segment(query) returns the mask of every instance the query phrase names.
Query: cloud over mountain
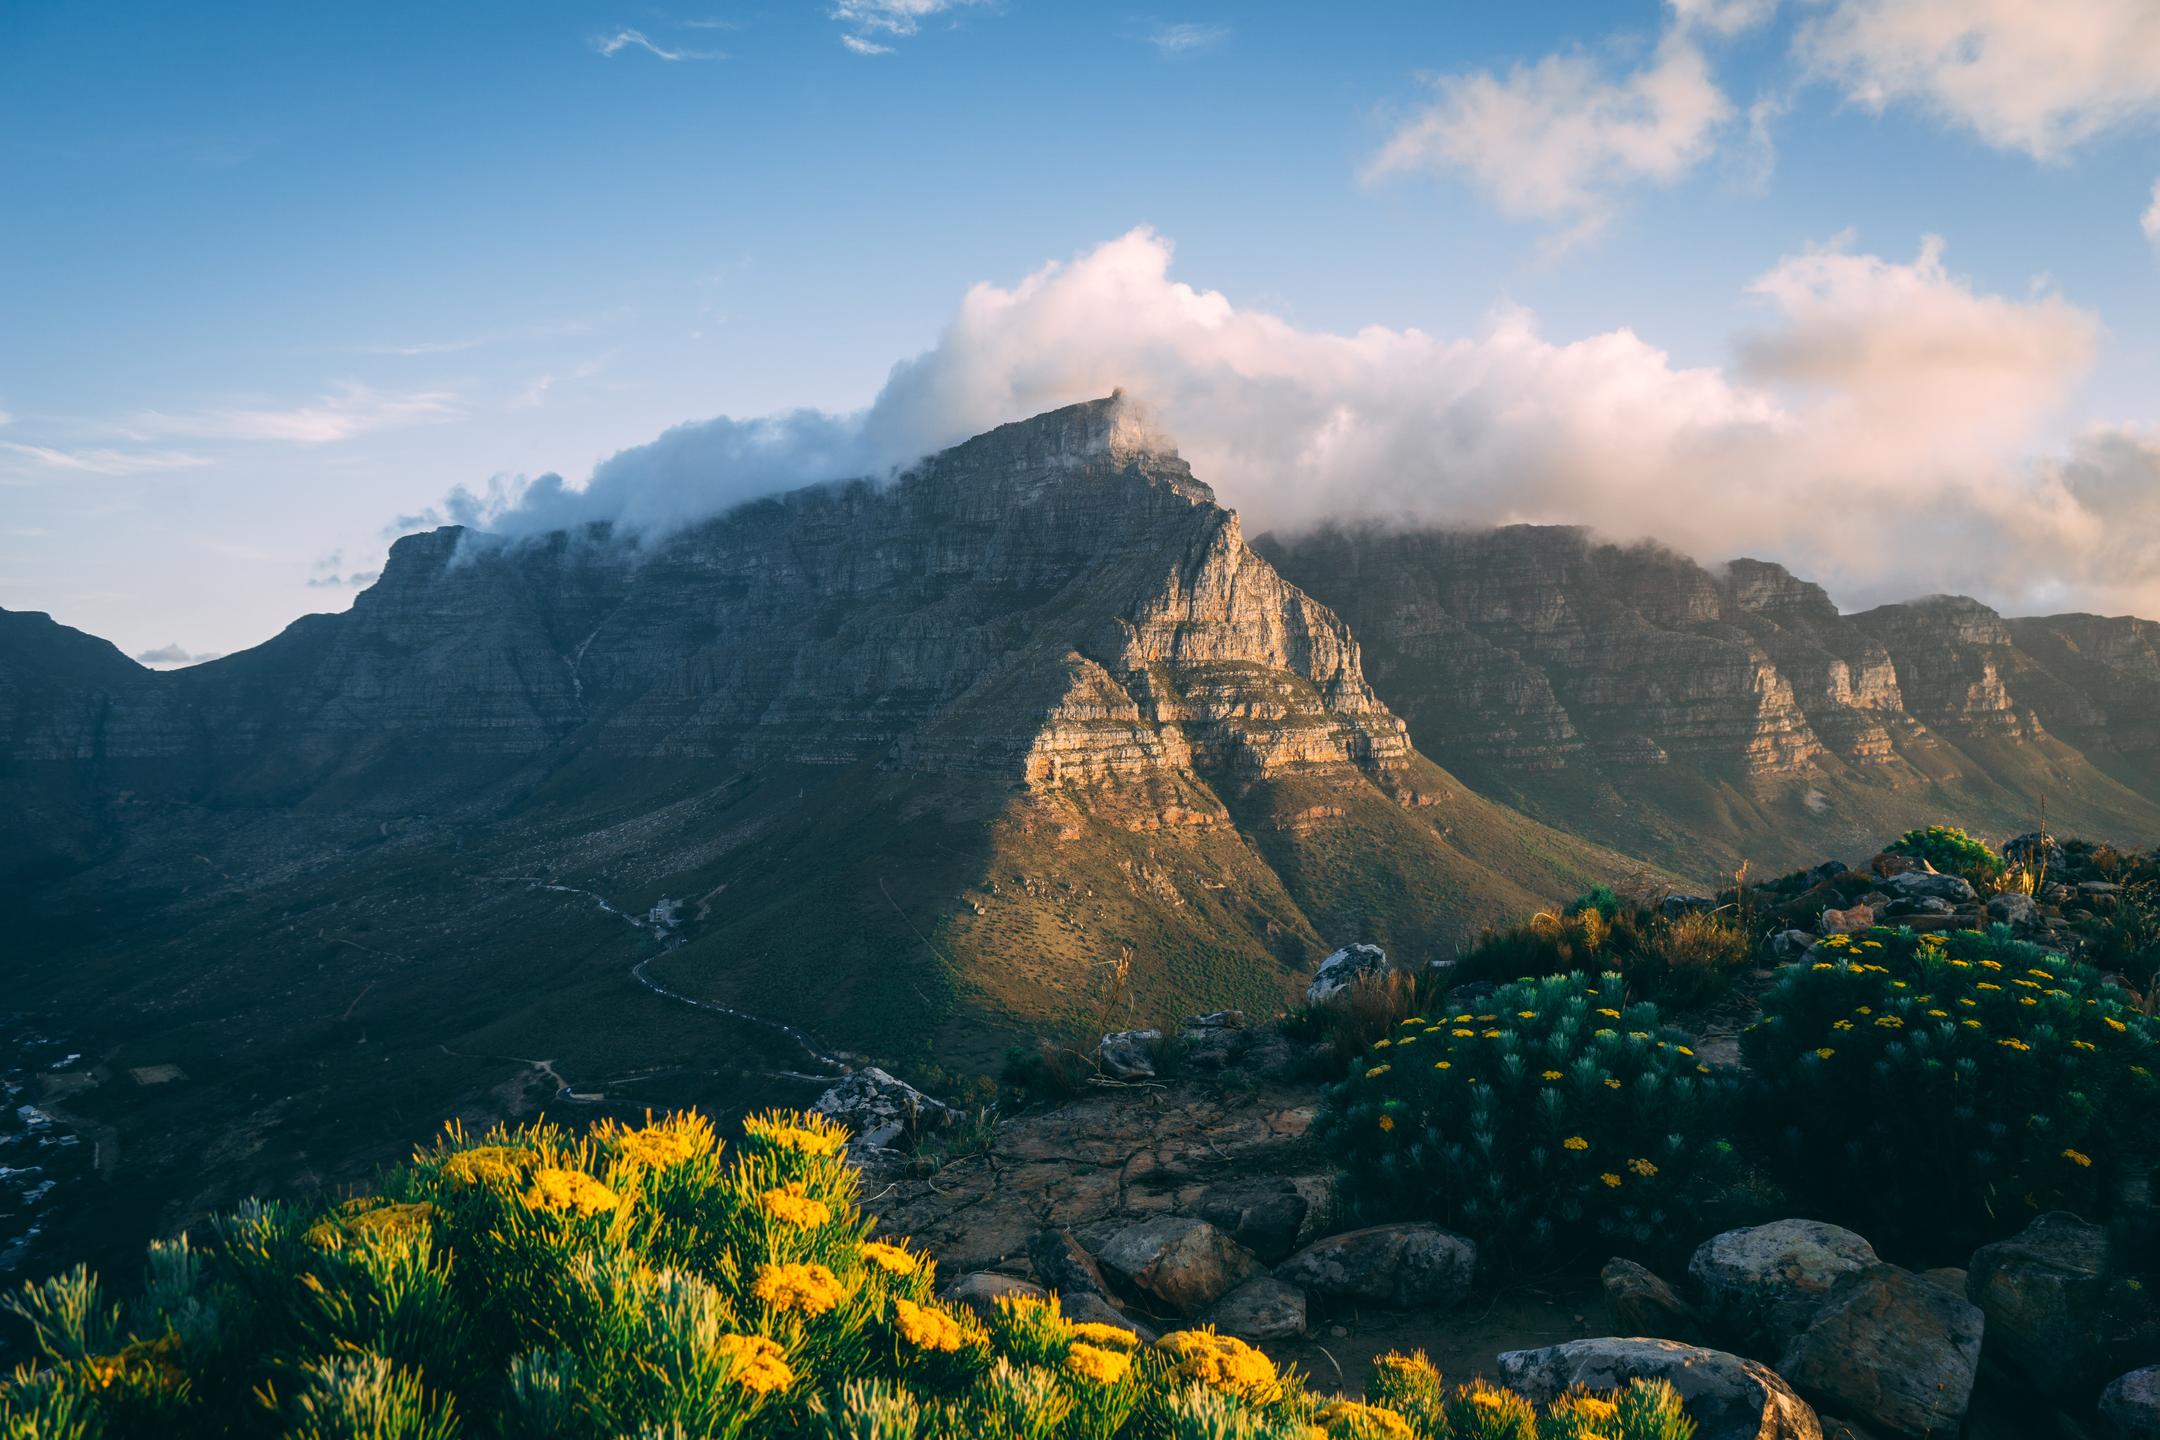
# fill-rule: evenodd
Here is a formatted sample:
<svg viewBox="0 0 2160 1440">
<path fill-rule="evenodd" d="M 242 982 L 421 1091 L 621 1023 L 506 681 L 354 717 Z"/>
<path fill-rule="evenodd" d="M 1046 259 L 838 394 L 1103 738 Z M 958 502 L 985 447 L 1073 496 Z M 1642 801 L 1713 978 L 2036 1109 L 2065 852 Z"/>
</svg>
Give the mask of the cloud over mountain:
<svg viewBox="0 0 2160 1440">
<path fill-rule="evenodd" d="M 2097 320 L 2054 295 L 2015 299 L 1981 293 L 1945 267 L 1941 242 L 1929 239 L 1909 263 L 1853 252 L 1845 240 L 1778 261 L 1752 285 L 1765 322 L 1738 340 L 1731 368 L 1687 368 L 1629 329 L 1553 341 L 1523 309 L 1500 310 L 1479 335 L 1453 339 L 1376 326 L 1345 335 L 1306 329 L 1171 278 L 1172 245 L 1142 228 L 1008 286 L 974 285 L 935 347 L 896 366 L 868 409 L 846 417 L 813 412 L 687 424 L 605 461 L 582 488 L 555 477 L 452 497 L 449 517 L 520 534 L 602 519 L 636 530 L 662 531 L 792 485 L 850 475 L 881 475 L 991 426 L 1122 387 L 1145 401 L 1201 474 L 1257 527 L 1289 528 L 1353 518 L 1475 524 L 1533 521 L 1586 523 L 1617 537 L 1657 537 L 1712 561 L 1743 553 L 1799 561 L 1850 600 L 1958 589 L 2003 602 L 2160 610 L 2160 549 L 2107 535 L 2143 514 L 2160 450 L 2139 430 L 2098 432 L 2050 454 L 2049 430 L 2090 364 Z"/>
</svg>

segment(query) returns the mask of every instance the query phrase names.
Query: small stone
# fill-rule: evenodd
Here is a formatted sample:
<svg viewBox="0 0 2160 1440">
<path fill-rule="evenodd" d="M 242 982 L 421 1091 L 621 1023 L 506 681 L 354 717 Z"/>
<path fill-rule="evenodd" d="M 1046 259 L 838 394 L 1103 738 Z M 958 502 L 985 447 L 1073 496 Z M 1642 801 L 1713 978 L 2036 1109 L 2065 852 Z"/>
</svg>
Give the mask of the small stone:
<svg viewBox="0 0 2160 1440">
<path fill-rule="evenodd" d="M 1164 1303 L 1180 1314 L 1195 1315 L 1260 1268 L 1250 1252 L 1205 1221 L 1186 1216 L 1164 1215 L 1127 1227 L 1110 1238 L 1097 1257 L 1105 1271 L 1130 1290 Z"/>
<path fill-rule="evenodd" d="M 2037 920 L 2037 906 L 2031 896 L 2009 891 L 1992 897 L 1987 901 L 1986 912 L 1991 921 L 2016 927 L 2031 926 Z"/>
<path fill-rule="evenodd" d="M 1108 1295 L 1109 1288 L 1093 1257 L 1067 1230 L 1044 1230 L 1031 1237 L 1026 1248 L 1037 1278 L 1052 1290 L 1069 1297 L 1081 1293 Z"/>
<path fill-rule="evenodd" d="M 1221 1298 L 1209 1313 L 1209 1321 L 1218 1329 L 1249 1340 L 1290 1338 L 1304 1334 L 1308 1309 L 1303 1289 L 1267 1275 L 1257 1275 L 1241 1284 Z"/>
<path fill-rule="evenodd" d="M 1402 1307 L 1439 1310 L 1452 1306 L 1468 1291 L 1475 1274 L 1477 1251 L 1472 1241 L 1429 1223 L 1374 1226 L 1325 1238 L 1297 1253 L 1277 1268 L 1278 1277 L 1299 1285 L 1312 1294 Z"/>
</svg>

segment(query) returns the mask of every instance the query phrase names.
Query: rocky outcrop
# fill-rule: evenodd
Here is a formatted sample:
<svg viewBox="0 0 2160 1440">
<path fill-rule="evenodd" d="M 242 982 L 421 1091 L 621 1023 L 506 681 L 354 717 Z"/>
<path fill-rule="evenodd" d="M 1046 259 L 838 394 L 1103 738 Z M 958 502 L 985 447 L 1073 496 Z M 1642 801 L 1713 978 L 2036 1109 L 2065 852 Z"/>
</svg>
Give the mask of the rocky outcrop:
<svg viewBox="0 0 2160 1440">
<path fill-rule="evenodd" d="M 1922 1437 L 1957 1436 L 1964 1422 L 1979 1364 L 1985 1325 L 1982 1312 L 1960 1294 L 1898 1267 L 1882 1265 L 1840 1276 L 1806 1327 L 1786 1348 L 1776 1366 L 1781 1376 L 1820 1407 L 1903 1436 Z"/>
</svg>

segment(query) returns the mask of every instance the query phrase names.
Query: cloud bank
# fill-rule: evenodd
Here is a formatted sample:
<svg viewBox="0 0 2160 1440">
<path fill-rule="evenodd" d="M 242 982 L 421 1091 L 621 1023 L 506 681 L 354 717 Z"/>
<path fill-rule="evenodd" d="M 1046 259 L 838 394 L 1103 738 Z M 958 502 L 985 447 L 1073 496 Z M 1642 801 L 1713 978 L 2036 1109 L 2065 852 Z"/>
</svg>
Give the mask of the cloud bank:
<svg viewBox="0 0 2160 1440">
<path fill-rule="evenodd" d="M 2093 315 L 2052 295 L 2015 299 L 1981 293 L 1946 267 L 1942 242 L 1929 238 L 1909 262 L 1854 252 L 1847 238 L 1775 263 L 1750 288 L 1762 315 L 1725 368 L 1687 368 L 1629 329 L 1553 341 L 1526 310 L 1500 310 L 1481 334 L 1457 339 L 1374 326 L 1347 335 L 1307 329 L 1172 278 L 1170 242 L 1142 228 L 1009 286 L 976 284 L 933 349 L 897 365 L 868 409 L 845 417 L 815 412 L 685 425 L 603 462 L 581 488 L 553 476 L 453 496 L 447 517 L 517 535 L 602 519 L 650 535 L 721 512 L 746 499 L 815 480 L 883 474 L 992 426 L 1123 387 L 1145 400 L 1197 471 L 1258 530 L 1353 520 L 1480 525 L 1523 521 L 1586 524 L 1616 538 L 1656 538 L 1712 562 L 1745 553 L 1789 562 L 1854 604 L 1955 589 L 2017 609 L 2083 606 L 2160 615 L 2160 538 L 2159 440 L 2128 426 L 2050 448 L 2049 432 L 2090 363 L 2098 327 Z"/>
</svg>

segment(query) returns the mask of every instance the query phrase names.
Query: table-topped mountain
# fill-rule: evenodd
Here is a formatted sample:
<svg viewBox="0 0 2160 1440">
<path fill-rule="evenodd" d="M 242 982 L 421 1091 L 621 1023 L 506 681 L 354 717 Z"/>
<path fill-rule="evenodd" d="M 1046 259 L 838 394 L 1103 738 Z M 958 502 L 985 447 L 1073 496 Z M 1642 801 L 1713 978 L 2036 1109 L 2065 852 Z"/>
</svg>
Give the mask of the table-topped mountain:
<svg viewBox="0 0 2160 1440">
<path fill-rule="evenodd" d="M 1290 578 L 1343 615 L 1365 646 L 1373 687 L 1408 722 L 1415 746 L 1494 799 L 1691 874 L 1739 861 L 1788 867 L 1872 844 L 1871 837 L 1945 818 L 1997 837 L 2034 829 L 2044 804 L 2052 828 L 2147 843 L 2160 836 L 2160 624 L 2079 614 L 2007 620 L 1971 598 L 1940 596 L 1844 615 L 1821 588 L 1775 564 L 1743 558 L 1715 571 L 1659 547 L 1604 544 L 1577 528 L 1519 526 L 1484 532 L 1334 530 L 1257 545 Z"/>
<path fill-rule="evenodd" d="M 192 1091 L 145 1089 L 108 1118 L 185 1170 L 209 1126 L 247 1136 L 245 1155 L 307 1149 L 325 1164 L 359 1132 L 402 1141 L 527 1063 L 582 1089 L 656 1100 L 641 1073 L 738 1064 L 744 1033 L 682 998 L 805 1026 L 824 1045 L 989 1071 L 1017 1035 L 1193 1009 L 1274 1009 L 1334 946 L 1355 938 L 1428 954 L 1624 867 L 1620 857 L 1485 801 L 1420 755 L 1366 681 L 1350 630 L 1245 543 L 1238 520 L 1119 396 L 1005 426 L 926 460 L 895 480 L 814 485 L 642 544 L 595 528 L 516 541 L 450 527 L 397 541 L 382 577 L 343 614 L 306 617 L 254 651 L 159 674 L 37 614 L 0 614 L 2 924 L 40 956 L 26 995 L 116 1073 L 186 1074 Z"/>
</svg>

